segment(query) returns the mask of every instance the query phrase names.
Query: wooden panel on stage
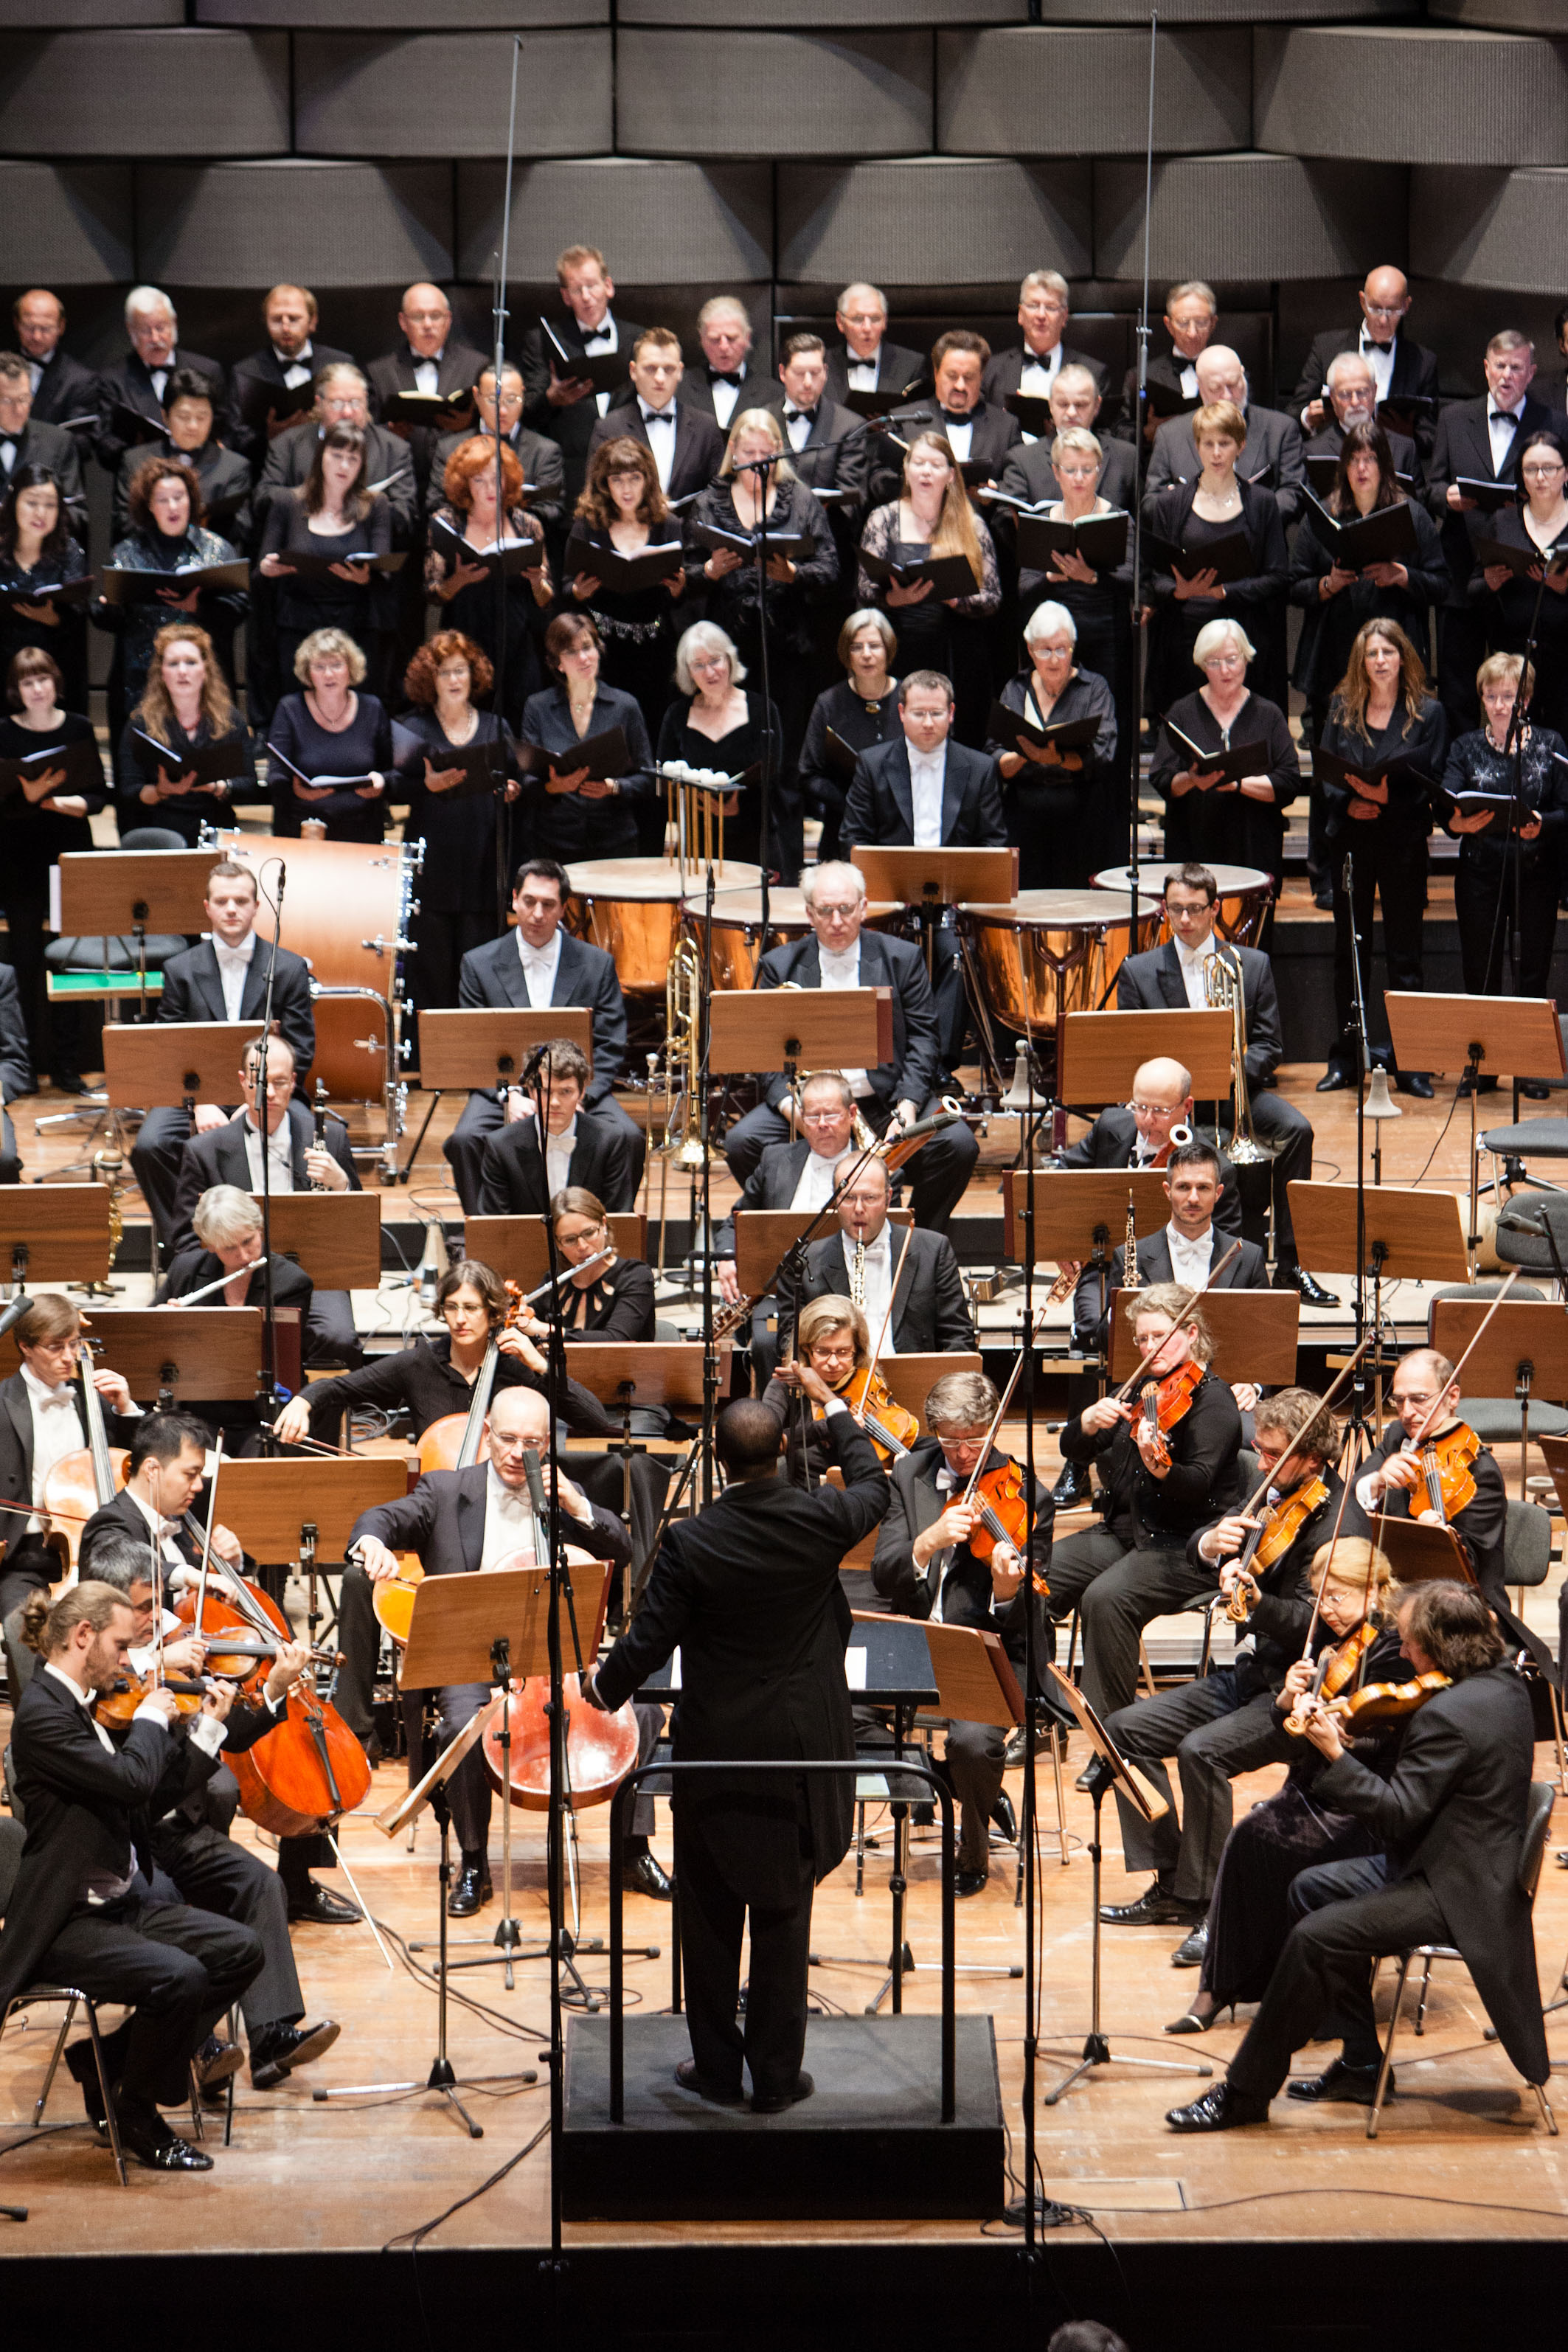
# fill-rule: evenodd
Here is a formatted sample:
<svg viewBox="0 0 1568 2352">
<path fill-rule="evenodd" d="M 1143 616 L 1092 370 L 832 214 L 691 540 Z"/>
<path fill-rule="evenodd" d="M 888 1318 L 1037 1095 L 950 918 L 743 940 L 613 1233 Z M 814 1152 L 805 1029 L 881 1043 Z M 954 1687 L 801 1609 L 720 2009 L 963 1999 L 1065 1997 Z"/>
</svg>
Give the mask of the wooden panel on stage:
<svg viewBox="0 0 1568 2352">
<path fill-rule="evenodd" d="M 502 1081 L 513 1082 L 537 1046 L 560 1038 L 576 1045 L 592 1062 L 592 1015 L 583 1008 L 448 1007 L 422 1009 L 419 1018 L 420 1085 L 423 1090 L 493 1089 Z"/>
<path fill-rule="evenodd" d="M 1135 1238 L 1143 1239 L 1159 1231 L 1169 1220 L 1170 1207 L 1163 1173 L 1152 1170 L 1036 1170 L 1028 1184 L 1022 1170 L 1004 1170 L 1005 1255 L 1010 1262 L 1022 1263 L 1026 1241 L 1025 1207 L 1033 1192 L 1036 1264 L 1058 1264 L 1063 1259 L 1087 1260 L 1092 1252 L 1096 1229 L 1103 1226 L 1109 1249 L 1124 1244 L 1129 1201 L 1133 1206 Z"/>
<path fill-rule="evenodd" d="M 323 1190 L 272 1194 L 269 1210 L 271 1244 L 274 1253 L 292 1256 L 319 1289 L 377 1289 L 381 1276 L 381 1200 L 376 1191 L 330 1192 Z"/>
<path fill-rule="evenodd" d="M 1171 1057 L 1191 1072 L 1194 1098 L 1226 1098 L 1230 1095 L 1233 1017 L 1222 1009 L 1069 1012 L 1065 1018 L 1058 1092 L 1062 1102 L 1097 1108 L 1131 1099 L 1136 1070 L 1150 1060 Z"/>
<path fill-rule="evenodd" d="M 0 1186 L 0 1280 L 21 1278 L 27 1289 L 72 1282 L 104 1281 L 110 1264 L 110 1190 L 105 1184 Z"/>
<path fill-rule="evenodd" d="M 1449 1284 L 1468 1283 L 1469 1273 L 1460 1202 L 1452 1193 L 1367 1185 L 1363 1192 L 1367 1274 L 1373 1272 L 1374 1244 L 1383 1244 L 1382 1276 L 1384 1283 L 1406 1278 Z M 1324 1274 L 1354 1276 L 1357 1242 L 1357 1187 L 1352 1183 L 1290 1182 L 1288 1191 L 1300 1263 Z"/>
<path fill-rule="evenodd" d="M 1215 1343 L 1211 1370 L 1228 1382 L 1249 1382 L 1261 1387 L 1289 1385 L 1295 1381 L 1300 1300 L 1295 1291 L 1217 1289 L 1205 1294 L 1195 1311 L 1202 1316 Z M 1137 1294 L 1114 1289 L 1110 1293 L 1111 1381 L 1118 1384 L 1131 1377 L 1141 1359 L 1134 1334 L 1122 1310 L 1125 1300 Z"/>
<path fill-rule="evenodd" d="M 735 1216 L 737 1279 L 742 1297 L 762 1297 L 771 1292 L 776 1272 L 790 1248 L 814 1222 L 814 1212 L 791 1210 L 737 1210 Z M 831 1238 L 839 1231 L 835 1215 L 817 1219 L 812 1243 Z M 889 1223 L 906 1228 L 913 1223 L 913 1209 L 892 1209 L 889 1213 Z"/>
<path fill-rule="evenodd" d="M 542 1214 L 468 1215 L 464 1222 L 464 1254 L 486 1265 L 503 1278 L 518 1281 L 526 1294 L 550 1278 L 549 1250 Z M 609 1215 L 610 1241 L 620 1257 L 633 1259 L 647 1259 L 647 1214 L 639 1213 Z"/>
</svg>

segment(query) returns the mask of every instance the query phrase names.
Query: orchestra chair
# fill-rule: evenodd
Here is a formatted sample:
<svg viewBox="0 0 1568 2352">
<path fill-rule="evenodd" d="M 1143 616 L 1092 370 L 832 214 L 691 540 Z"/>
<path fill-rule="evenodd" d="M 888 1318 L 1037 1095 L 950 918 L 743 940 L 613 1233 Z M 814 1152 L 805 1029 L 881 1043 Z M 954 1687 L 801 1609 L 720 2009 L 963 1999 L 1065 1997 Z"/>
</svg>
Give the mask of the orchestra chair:
<svg viewBox="0 0 1568 2352">
<path fill-rule="evenodd" d="M 1415 2032 L 1421 2033 L 1431 1971 L 1434 1961 L 1462 1962 L 1462 1954 L 1451 1945 L 1417 1945 L 1398 1954 L 1399 1975 L 1373 2099 L 1366 2129 L 1367 2138 L 1375 2138 L 1392 2069 L 1394 2050 L 1407 1979 L 1415 1960 L 1423 1961 L 1424 1973 Z M 1532 1906 L 1537 1893 L 1556 1792 L 1552 1782 L 1531 1783 L 1517 1883 Z M 1531 2084 L 1542 2116 L 1552 2136 L 1558 2136 L 1558 2126 L 1543 2084 Z M 1488 2039 L 1496 2039 L 1489 2027 Z"/>
<path fill-rule="evenodd" d="M 1512 1395 L 1496 1398 L 1473 1396 L 1467 1392 L 1462 1401 L 1463 1418 L 1485 1445 L 1521 1443 L 1523 1432 L 1523 1412 L 1520 1400 Z M 1524 1264 L 1531 1271 L 1552 1272 L 1545 1240 L 1500 1230 L 1496 1236 L 1499 1258 L 1508 1265 Z M 1568 1435 L 1568 1410 L 1532 1396 L 1529 1407 L 1529 1432 L 1531 1438 Z M 1495 1296 L 1503 1287 L 1500 1279 L 1483 1278 L 1468 1286 L 1443 1286 L 1433 1292 L 1428 1312 L 1428 1340 L 1430 1344 L 1436 1301 L 1454 1298 L 1478 1300 Z M 1516 1282 L 1509 1296 L 1511 1303 L 1544 1303 L 1547 1294 L 1532 1283 Z M 1568 1264 L 1568 1234 L 1566 1230 L 1558 1242 Z M 1516 1248 L 1533 1254 L 1528 1258 L 1514 1255 Z"/>
<path fill-rule="evenodd" d="M 41 2127 L 45 2107 L 78 2007 L 83 2011 L 91 2042 L 105 2114 L 109 2142 L 121 2187 L 130 2186 L 119 2135 L 117 2116 L 103 2054 L 95 2001 L 77 1988 L 39 1982 L 23 1989 L 7 2006 L 0 2023 L 1 2037 L 16 2010 L 46 2003 L 64 2003 L 65 2012 L 33 2114 L 32 2129 Z M 19 1869 L 26 1832 L 17 1822 L 0 1819 L 0 1918 L 5 1916 Z"/>
</svg>

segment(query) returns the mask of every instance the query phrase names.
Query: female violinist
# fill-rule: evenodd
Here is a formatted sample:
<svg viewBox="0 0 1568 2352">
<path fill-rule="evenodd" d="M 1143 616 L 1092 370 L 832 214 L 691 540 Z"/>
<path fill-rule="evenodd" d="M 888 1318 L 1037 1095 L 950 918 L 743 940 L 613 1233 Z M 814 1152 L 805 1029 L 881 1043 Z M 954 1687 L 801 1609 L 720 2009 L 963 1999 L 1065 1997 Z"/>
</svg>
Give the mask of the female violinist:
<svg viewBox="0 0 1568 2352">
<path fill-rule="evenodd" d="M 1318 1864 L 1372 1851 L 1363 1830 L 1312 1794 L 1322 1759 L 1314 1745 L 1284 1734 L 1285 1717 L 1326 1662 L 1330 1677 L 1350 1688 L 1360 1675 L 1369 1681 L 1388 1679 L 1401 1671 L 1401 1631 L 1384 1620 L 1390 1606 L 1390 1563 L 1364 1539 L 1341 1537 L 1329 1561 L 1327 1545 L 1316 1554 L 1310 1571 L 1313 1591 L 1321 1594 L 1311 1647 L 1289 1670 L 1271 1706 L 1280 1754 L 1290 1769 L 1276 1795 L 1242 1815 L 1226 1841 L 1213 1886 L 1198 1989 L 1186 2011 L 1166 2030 L 1174 2032 L 1205 2032 L 1221 2008 L 1261 1998 L 1292 1924 L 1287 1896 L 1298 1872 Z M 1392 1759 L 1403 1727 L 1397 1725 L 1363 1755 Z M 1410 1597 L 1402 1595 L 1395 1605 L 1402 1618 Z"/>
<path fill-rule="evenodd" d="M 991 1443 L 1001 1400 L 993 1383 L 981 1373 L 944 1375 L 926 1395 L 924 1417 L 930 1434 L 892 1467 L 889 1508 L 878 1533 L 871 1574 L 883 1607 L 915 1619 L 980 1628 L 997 1633 L 1016 1667 L 1024 1664 L 1028 1585 L 1042 1589 L 1050 1569 L 1053 1507 L 1043 1482 L 1037 1489 L 1030 1578 L 1026 1577 L 1019 1465 Z M 986 1883 L 992 1822 L 1009 1838 L 1016 1834 L 1010 1803 L 1003 1794 L 1005 1734 L 991 1725 L 952 1721 L 948 1727 L 946 1760 L 949 1778 L 961 1803 L 962 1828 L 954 1891 L 962 1897 L 975 1895 Z M 1044 1662 L 1049 1643 L 1043 1601 L 1036 1598 L 1036 1656 Z M 986 1529 L 986 1518 L 1007 1513 L 1012 1534 L 999 1540 Z"/>
<path fill-rule="evenodd" d="M 823 1422 L 828 1396 L 840 1395 L 870 1435 L 886 1467 L 903 1456 L 920 1435 L 919 1421 L 894 1403 L 871 1363 L 868 1325 L 862 1310 L 836 1293 L 806 1303 L 795 1335 L 795 1356 L 779 1367 L 762 1400 L 777 1417 L 784 1436 L 787 1475 L 795 1485 L 818 1484 L 835 1457 Z M 849 1571 L 844 1580 L 853 1606 L 876 1607 L 868 1576 L 862 1571 Z M 826 1389 L 825 1396 L 806 1376 L 809 1371 Z"/>
</svg>

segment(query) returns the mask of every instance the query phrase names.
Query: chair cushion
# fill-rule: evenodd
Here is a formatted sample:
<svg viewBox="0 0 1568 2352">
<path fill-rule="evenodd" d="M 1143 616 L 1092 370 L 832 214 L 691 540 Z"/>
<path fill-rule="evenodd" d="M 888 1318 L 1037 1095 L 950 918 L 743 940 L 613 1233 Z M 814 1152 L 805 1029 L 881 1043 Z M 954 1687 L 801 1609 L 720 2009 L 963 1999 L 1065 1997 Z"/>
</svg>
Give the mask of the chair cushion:
<svg viewBox="0 0 1568 2352">
<path fill-rule="evenodd" d="M 1512 1398 L 1473 1398 L 1466 1395 L 1461 1408 L 1463 1418 L 1485 1444 L 1517 1442 L 1521 1434 L 1521 1416 L 1519 1402 Z M 1531 1438 L 1568 1435 L 1568 1412 L 1558 1406 L 1531 1400 L 1529 1420 Z"/>
<path fill-rule="evenodd" d="M 44 952 L 47 968 L 56 971 L 85 970 L 101 972 L 104 968 L 104 942 L 102 938 L 61 936 L 48 942 Z M 159 971 L 176 955 L 184 952 L 187 943 L 183 935 L 148 935 L 145 944 L 145 961 L 148 971 Z M 109 940 L 108 968 L 114 971 L 136 971 L 140 966 L 133 939 L 115 937 Z"/>
<path fill-rule="evenodd" d="M 1479 1148 L 1492 1153 L 1529 1157 L 1568 1157 L 1568 1118 L 1542 1118 L 1482 1131 L 1479 1137 Z"/>
</svg>

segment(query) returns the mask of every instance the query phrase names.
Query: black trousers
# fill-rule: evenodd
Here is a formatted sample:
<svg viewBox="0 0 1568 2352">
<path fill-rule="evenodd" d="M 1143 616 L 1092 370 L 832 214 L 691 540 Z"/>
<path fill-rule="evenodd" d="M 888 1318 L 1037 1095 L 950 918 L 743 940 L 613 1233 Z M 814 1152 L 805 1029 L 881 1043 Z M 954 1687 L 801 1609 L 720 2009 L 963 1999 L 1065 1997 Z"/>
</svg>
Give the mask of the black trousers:
<svg viewBox="0 0 1568 2352">
<path fill-rule="evenodd" d="M 0 1564 L 0 1620 L 20 1608 L 34 1592 L 46 1590 L 64 1573 L 58 1555 L 45 1546 L 40 1537 L 26 1533 L 10 1543 Z"/>
<path fill-rule="evenodd" d="M 134 2102 L 174 2106 L 188 2097 L 188 2062 L 215 2026 L 266 1965 L 261 1942 L 250 1927 L 200 1908 L 160 1900 L 139 1873 L 127 1896 L 101 1909 L 79 1906 L 68 1919 L 38 1969 L 38 1979 L 75 1986 L 94 2000 L 132 2004 L 132 2017 L 108 2038 L 105 2053 L 111 2080 Z"/>
<path fill-rule="evenodd" d="M 962 1811 L 957 1867 L 973 1872 L 986 1872 L 989 1864 L 989 1823 L 1004 1779 L 1005 1734 L 995 1726 L 956 1720 L 948 1725 L 945 1756 L 948 1777 Z"/>
<path fill-rule="evenodd" d="M 1501 993 L 1506 955 L 1513 924 L 1514 892 L 1512 873 L 1479 873 L 1461 860 L 1455 876 L 1455 909 L 1459 930 L 1463 983 L 1467 994 Z M 1538 861 L 1523 867 L 1519 880 L 1520 970 L 1510 973 L 1509 993 L 1542 997 L 1551 994 L 1550 976 L 1558 910 L 1559 881 L 1552 868 Z"/>
<path fill-rule="evenodd" d="M 907 1163 L 898 1181 L 909 1184 L 916 1223 L 925 1230 L 944 1233 L 978 1162 L 979 1151 L 974 1134 L 967 1125 L 959 1125 L 932 1136 Z M 783 1113 L 762 1102 L 728 1130 L 723 1144 L 727 1163 L 736 1181 L 744 1184 L 769 1145 L 791 1140 L 791 1130 Z M 858 1106 L 870 1127 L 880 1133 L 888 1125 L 892 1107 L 871 1096 Z M 920 1105 L 920 1116 L 934 1115 L 941 1108 L 940 1098 L 933 1095 Z"/>
<path fill-rule="evenodd" d="M 458 1122 L 441 1148 L 453 1171 L 454 1183 L 466 1215 L 478 1213 L 481 1165 L 485 1146 L 506 1124 L 501 1105 L 493 1091 L 471 1092 Z M 647 1135 L 609 1095 L 593 1106 L 590 1116 L 619 1129 L 629 1155 L 630 1195 L 625 1202 L 605 1202 L 605 1207 L 616 1212 L 631 1209 L 642 1180 L 647 1153 Z"/>
<path fill-rule="evenodd" d="M 1311 1179 L 1315 1130 L 1303 1112 L 1268 1083 L 1247 1088 L 1254 1130 L 1259 1142 L 1275 1148 L 1276 1155 L 1268 1171 L 1268 1186 L 1244 1183 L 1242 1197 L 1242 1231 L 1247 1238 L 1264 1247 L 1267 1235 L 1267 1202 L 1272 1193 L 1277 1267 L 1282 1273 L 1293 1272 L 1298 1263 L 1288 1188 L 1292 1181 Z M 1217 1139 L 1222 1145 L 1235 1127 L 1234 1097 L 1218 1105 Z"/>
<path fill-rule="evenodd" d="M 1349 1068 L 1354 1065 L 1351 940 L 1352 912 L 1367 1003 L 1370 1055 L 1393 1067 L 1393 1052 L 1371 971 L 1373 899 L 1381 899 L 1386 988 L 1398 992 L 1419 992 L 1424 987 L 1422 928 L 1425 910 L 1427 859 L 1425 837 L 1410 826 L 1392 827 L 1385 818 L 1347 824 L 1329 847 L 1333 888 L 1335 1013 L 1339 1036 L 1330 1059 Z M 1344 889 L 1343 863 L 1347 849 L 1352 855 L 1354 883 L 1353 907 Z"/>
<path fill-rule="evenodd" d="M 1271 1761 L 1289 1761 L 1295 1745 L 1280 1728 L 1270 1692 L 1246 1697 L 1236 1669 L 1224 1669 L 1118 1711 L 1106 1725 L 1121 1753 L 1134 1760 L 1170 1806 L 1173 1795 L 1164 1759 L 1175 1757 L 1183 1797 L 1180 1823 L 1173 1809 L 1151 1824 L 1118 1793 L 1123 1855 L 1128 1872 L 1153 1870 L 1162 1886 L 1183 1901 L 1208 1903 L 1233 1820 L 1232 1781 L 1236 1776 Z"/>
<path fill-rule="evenodd" d="M 767 2097 L 788 2094 L 800 2070 L 805 2041 L 809 1947 L 815 1874 L 805 1788 L 797 1781 L 798 1878 L 787 1899 L 776 1906 L 752 1906 L 734 1891 L 712 1855 L 698 1812 L 677 1794 L 674 1804 L 674 1847 L 688 2023 L 695 2066 L 706 2081 L 733 2092 L 741 2091 L 742 2061 L 750 2073 L 753 2095 Z M 749 1916 L 750 1957 L 744 2029 L 737 2021 L 742 1938 Z"/>
<path fill-rule="evenodd" d="M 167 1876 L 170 1896 L 250 1928 L 261 1948 L 263 1964 L 244 1992 L 241 2003 L 247 2035 L 252 2041 L 268 2025 L 297 2022 L 305 2011 L 289 1931 L 287 1890 L 279 1873 L 208 1822 L 193 1826 L 177 1816 L 157 1825 L 153 1838 L 159 1881 Z M 154 1894 L 164 1892 L 155 1880 Z"/>
<path fill-rule="evenodd" d="M 1079 1609 L 1084 1647 L 1083 1689 L 1102 1719 L 1131 1704 L 1137 1687 L 1140 1636 L 1144 1624 L 1214 1588 L 1214 1572 L 1206 1565 L 1194 1570 L 1182 1549 L 1137 1549 L 1102 1526 L 1087 1528 L 1054 1546 L 1049 1570 L 1051 1619 L 1062 1620 Z"/>
<path fill-rule="evenodd" d="M 1371 2000 L 1371 1963 L 1375 1957 L 1426 1941 L 1447 1942 L 1450 1935 L 1436 1898 L 1424 1879 L 1414 1877 L 1386 1884 L 1382 1856 L 1324 1865 L 1303 1874 L 1291 1889 L 1292 1908 L 1318 1902 L 1293 1927 L 1258 2012 L 1228 2071 L 1231 2086 L 1249 2096 L 1269 2100 L 1285 2082 L 1292 2053 L 1321 2031 L 1325 2019 L 1341 2020 L 1347 2063 L 1369 2064 L 1379 2052 Z"/>
</svg>

